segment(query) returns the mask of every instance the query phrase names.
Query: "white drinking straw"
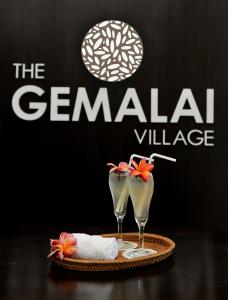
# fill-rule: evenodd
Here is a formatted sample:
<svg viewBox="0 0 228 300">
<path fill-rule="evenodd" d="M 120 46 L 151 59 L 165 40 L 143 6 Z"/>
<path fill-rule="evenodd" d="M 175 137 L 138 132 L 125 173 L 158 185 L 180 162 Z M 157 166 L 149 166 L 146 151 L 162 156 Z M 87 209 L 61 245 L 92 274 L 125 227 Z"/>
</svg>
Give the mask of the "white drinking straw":
<svg viewBox="0 0 228 300">
<path fill-rule="evenodd" d="M 147 157 L 136 154 L 132 154 L 130 157 L 129 165 L 131 165 L 131 163 L 134 157 L 135 159 L 135 157 L 138 158 L 145 159 L 149 161 L 149 163 L 153 162 L 154 161 L 154 157 L 156 157 L 167 160 L 174 162 L 176 162 L 176 159 L 174 158 L 163 155 L 156 153 L 152 153 L 150 157 Z"/>
<path fill-rule="evenodd" d="M 152 153 L 149 159 L 149 162 L 151 162 L 155 160 L 152 158 L 156 157 L 167 160 L 174 162 L 176 162 L 176 160 L 177 159 L 173 158 L 163 155 L 157 153 L 153 153 L 153 155 Z"/>
<path fill-rule="evenodd" d="M 137 158 L 145 159 L 149 161 L 150 159 L 150 158 L 136 154 L 132 154 L 130 157 L 129 164 L 130 166 L 133 159 L 134 158 L 136 157 Z"/>
</svg>

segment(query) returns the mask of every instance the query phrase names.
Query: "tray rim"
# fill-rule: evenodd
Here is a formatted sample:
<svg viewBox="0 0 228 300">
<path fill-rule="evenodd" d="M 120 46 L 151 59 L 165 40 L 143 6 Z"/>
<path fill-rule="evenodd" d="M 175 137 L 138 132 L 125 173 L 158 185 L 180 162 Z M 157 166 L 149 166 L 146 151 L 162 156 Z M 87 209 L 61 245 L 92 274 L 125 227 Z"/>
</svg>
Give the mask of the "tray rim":
<svg viewBox="0 0 228 300">
<path fill-rule="evenodd" d="M 69 258 L 65 258 L 62 260 L 56 257 L 52 257 L 51 260 L 56 264 L 61 267 L 77 271 L 106 271 L 127 269 L 131 269 L 137 267 L 143 266 L 156 263 L 169 257 L 173 252 L 175 248 L 175 242 L 169 238 L 161 235 L 150 233 L 144 233 L 145 240 L 148 239 L 155 239 L 164 241 L 168 243 L 169 245 L 166 250 L 160 252 L 156 254 L 152 254 L 147 256 L 131 259 L 125 259 L 120 261 L 118 260 L 97 260 L 91 259 Z M 126 239 L 129 237 L 137 237 L 139 233 L 135 232 L 122 233 L 123 238 Z M 116 233 L 107 233 L 103 234 L 99 234 L 103 237 L 116 237 L 119 235 Z M 77 270 L 77 265 L 85 265 L 85 269 L 79 268 Z M 92 269 L 92 265 L 94 268 L 98 267 L 98 269 Z M 119 269 L 118 266 L 123 266 Z M 136 266 L 133 266 L 135 262 Z M 86 270 L 86 265 L 88 267 Z M 74 265 L 74 267 L 71 266 Z M 110 266 L 110 268 L 107 267 Z M 90 268 L 91 265 L 91 270 Z"/>
</svg>

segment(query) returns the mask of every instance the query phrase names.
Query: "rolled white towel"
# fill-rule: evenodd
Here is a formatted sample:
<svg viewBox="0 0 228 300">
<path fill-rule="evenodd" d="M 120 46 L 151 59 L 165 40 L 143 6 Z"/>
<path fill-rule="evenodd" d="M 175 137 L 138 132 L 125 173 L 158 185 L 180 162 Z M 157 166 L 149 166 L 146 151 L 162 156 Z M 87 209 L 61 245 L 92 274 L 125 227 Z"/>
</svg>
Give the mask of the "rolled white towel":
<svg viewBox="0 0 228 300">
<path fill-rule="evenodd" d="M 77 242 L 77 251 L 74 257 L 77 258 L 89 259 L 106 260 L 113 260 L 117 257 L 118 253 L 118 247 L 117 240 L 114 238 L 106 238 L 96 235 L 91 235 L 80 233 L 74 233 L 75 238 L 76 236 Z"/>
</svg>

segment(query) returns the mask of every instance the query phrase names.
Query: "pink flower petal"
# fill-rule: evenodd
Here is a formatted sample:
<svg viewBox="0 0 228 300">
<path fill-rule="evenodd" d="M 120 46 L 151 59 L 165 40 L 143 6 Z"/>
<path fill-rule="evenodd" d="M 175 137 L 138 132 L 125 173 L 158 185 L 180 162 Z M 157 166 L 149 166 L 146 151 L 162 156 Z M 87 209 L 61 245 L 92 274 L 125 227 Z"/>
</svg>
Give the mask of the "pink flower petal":
<svg viewBox="0 0 228 300">
<path fill-rule="evenodd" d="M 130 175 L 133 176 L 137 176 L 142 175 L 140 174 L 142 173 L 137 170 L 133 169 L 132 171 L 131 169 Z"/>
<path fill-rule="evenodd" d="M 107 163 L 107 166 L 112 167 L 118 167 L 112 163 Z"/>
<path fill-rule="evenodd" d="M 62 232 L 60 235 L 60 239 L 59 237 L 60 243 L 64 243 L 65 241 L 71 234 L 66 232 Z"/>
<path fill-rule="evenodd" d="M 128 171 L 129 169 L 129 165 L 125 162 L 120 162 L 118 166 L 118 169 L 124 172 Z"/>
<path fill-rule="evenodd" d="M 114 168 L 111 168 L 109 172 L 111 173 L 118 169 L 117 167 L 112 167 Z"/>
<path fill-rule="evenodd" d="M 143 171 L 152 171 L 153 167 L 154 169 L 154 164 L 150 163 L 146 164 L 143 166 L 142 172 Z"/>
<path fill-rule="evenodd" d="M 138 164 L 133 160 L 131 160 L 131 162 L 135 169 L 138 170 L 139 168 Z"/>
<path fill-rule="evenodd" d="M 50 243 L 51 247 L 53 247 L 60 244 L 60 241 L 56 239 L 50 239 Z"/>
<path fill-rule="evenodd" d="M 77 249 L 76 247 L 68 247 L 68 248 L 64 250 L 64 256 L 70 257 L 74 255 L 76 253 Z"/>
<path fill-rule="evenodd" d="M 140 160 L 139 167 L 140 172 L 141 171 L 146 163 L 146 159 L 141 159 L 143 160 Z"/>
<path fill-rule="evenodd" d="M 152 174 L 148 171 L 145 171 L 141 173 L 141 178 L 146 182 L 147 182 L 151 175 Z"/>
<path fill-rule="evenodd" d="M 59 250 L 57 254 L 58 256 L 62 261 L 63 257 L 64 259 L 63 250 L 60 250 L 60 252 Z"/>
<path fill-rule="evenodd" d="M 73 235 L 66 240 L 67 246 L 76 246 L 77 244 L 77 240 L 75 236 Z"/>
</svg>

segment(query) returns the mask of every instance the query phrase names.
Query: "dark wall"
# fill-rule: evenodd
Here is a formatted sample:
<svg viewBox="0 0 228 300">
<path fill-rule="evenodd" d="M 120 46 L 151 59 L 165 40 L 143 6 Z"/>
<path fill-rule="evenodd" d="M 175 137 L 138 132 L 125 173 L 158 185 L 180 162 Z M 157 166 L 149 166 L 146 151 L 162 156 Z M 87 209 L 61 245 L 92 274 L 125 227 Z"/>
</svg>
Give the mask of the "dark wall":
<svg viewBox="0 0 228 300">
<path fill-rule="evenodd" d="M 215 1 L 211 0 L 157 0 L 151 1 L 117 0 L 113 1 L 97 0 L 70 1 L 50 0 L 42 1 L 0 0 L 0 66 L 0 108 L 1 170 L 1 206 L 2 216 L 7 215 L 9 223 L 42 223 L 62 224 L 66 223 L 102 225 L 115 225 L 108 185 L 108 173 L 107 162 L 127 161 L 132 152 L 146 155 L 156 152 L 178 158 L 176 164 L 158 160 L 154 169 L 155 187 L 149 222 L 153 226 L 171 226 L 218 228 L 228 228 L 227 215 L 228 208 L 227 193 L 227 146 L 228 84 L 227 80 L 228 60 L 228 4 L 226 0 Z M 150 115 L 150 88 L 159 88 L 159 111 L 170 119 L 183 88 L 191 88 L 203 118 L 205 122 L 206 88 L 215 89 L 215 124 L 196 124 L 193 117 L 182 117 L 177 124 L 140 123 L 136 117 L 125 117 L 122 123 L 105 123 L 101 111 L 96 122 L 88 122 L 84 111 L 81 115 L 80 122 L 66 122 L 50 121 L 49 108 L 43 117 L 35 121 L 25 121 L 17 117 L 11 107 L 12 96 L 19 87 L 29 84 L 37 85 L 46 91 L 41 100 L 50 104 L 50 86 L 70 86 L 70 108 L 62 109 L 72 113 L 78 86 L 86 87 L 92 104 L 100 87 L 107 87 L 109 95 L 112 116 L 115 117 L 127 88 L 131 87 L 136 89 L 148 120 Z M 105 19 L 115 19 L 129 23 L 137 30 L 144 44 L 144 57 L 141 67 L 130 79 L 117 83 L 107 83 L 94 78 L 85 68 L 81 59 L 80 49 L 83 38 L 90 27 Z M 146 139 L 140 146 L 133 131 L 136 127 L 140 133 L 145 129 L 156 129 L 159 135 L 162 129 L 166 130 L 168 139 L 172 139 L 180 129 L 187 134 L 191 129 L 214 130 L 214 146 L 209 147 L 178 144 L 174 146 L 156 145 L 149 145 Z M 45 63 L 45 79 L 16 79 L 12 63 Z M 134 224 L 131 204 L 126 219 L 127 224 Z M 24 106 L 29 105 L 25 97 Z"/>
</svg>

